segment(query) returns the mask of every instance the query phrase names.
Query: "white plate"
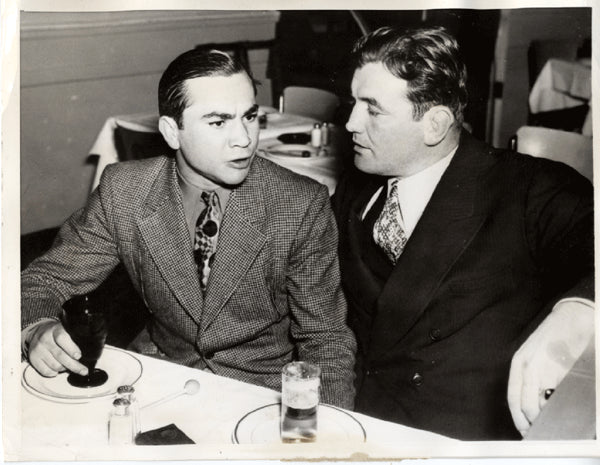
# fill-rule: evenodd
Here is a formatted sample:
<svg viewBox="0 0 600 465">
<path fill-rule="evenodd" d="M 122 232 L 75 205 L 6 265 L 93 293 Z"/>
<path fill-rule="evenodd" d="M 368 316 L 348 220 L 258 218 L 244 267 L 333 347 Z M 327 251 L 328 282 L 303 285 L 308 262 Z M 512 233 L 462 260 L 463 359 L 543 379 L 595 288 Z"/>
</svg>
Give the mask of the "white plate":
<svg viewBox="0 0 600 465">
<path fill-rule="evenodd" d="M 277 403 L 263 406 L 250 412 L 240 419 L 236 426 L 232 436 L 233 442 L 237 444 L 270 444 L 281 443 L 280 434 L 280 417 L 281 405 Z M 320 404 L 318 410 L 317 443 L 346 442 L 366 442 L 366 433 L 361 423 L 348 413 L 333 406 Z"/>
<path fill-rule="evenodd" d="M 304 153 L 308 152 L 310 157 L 314 156 L 318 153 L 316 148 L 310 145 L 298 144 L 276 144 L 268 147 L 266 151 L 271 154 L 276 155 L 290 156 L 302 158 Z"/>
<path fill-rule="evenodd" d="M 105 347 L 96 367 L 102 369 L 108 373 L 108 380 L 101 386 L 90 388 L 80 388 L 70 385 L 67 380 L 68 373 L 64 372 L 52 378 L 42 377 L 30 364 L 23 370 L 22 385 L 32 394 L 44 399 L 61 403 L 84 403 L 113 396 L 120 385 L 132 385 L 142 376 L 142 363 L 134 356 L 120 349 L 109 347 Z"/>
</svg>

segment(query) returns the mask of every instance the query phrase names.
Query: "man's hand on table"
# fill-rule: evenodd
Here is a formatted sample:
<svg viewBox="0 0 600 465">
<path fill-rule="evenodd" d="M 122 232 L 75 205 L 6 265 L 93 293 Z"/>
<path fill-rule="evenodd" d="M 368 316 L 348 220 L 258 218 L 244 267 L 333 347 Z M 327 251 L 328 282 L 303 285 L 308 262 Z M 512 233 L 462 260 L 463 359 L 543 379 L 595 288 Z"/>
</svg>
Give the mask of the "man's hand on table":
<svg viewBox="0 0 600 465">
<path fill-rule="evenodd" d="M 73 341 L 60 322 L 55 320 L 49 320 L 38 323 L 31 331 L 28 336 L 28 358 L 31 365 L 42 375 L 46 377 L 54 377 L 59 373 L 67 370 L 82 375 L 87 375 L 88 369 L 83 365 L 77 361 L 81 356 L 81 352 L 78 347 Z"/>
<path fill-rule="evenodd" d="M 524 435 L 540 412 L 549 397 L 586 348 L 594 334 L 594 311 L 592 306 L 577 300 L 566 300 L 557 304 L 553 310 L 523 344 L 513 357 L 509 377 L 507 398 L 512 417 L 517 429 Z"/>
</svg>

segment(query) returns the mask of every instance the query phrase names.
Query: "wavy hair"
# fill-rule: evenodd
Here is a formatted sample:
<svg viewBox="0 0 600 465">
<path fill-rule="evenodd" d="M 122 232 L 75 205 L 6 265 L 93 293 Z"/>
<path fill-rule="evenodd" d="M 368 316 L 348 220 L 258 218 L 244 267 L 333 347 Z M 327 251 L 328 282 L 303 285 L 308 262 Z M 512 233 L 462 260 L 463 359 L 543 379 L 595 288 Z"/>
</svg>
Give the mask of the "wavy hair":
<svg viewBox="0 0 600 465">
<path fill-rule="evenodd" d="M 463 112 L 467 102 L 467 91 L 466 86 L 467 74 L 457 41 L 442 27 L 416 29 L 404 32 L 388 27 L 382 27 L 358 40 L 352 51 L 352 59 L 355 70 L 369 63 L 381 62 L 390 73 L 407 82 L 407 96 L 413 105 L 413 118 L 418 121 L 431 108 L 436 105 L 444 105 L 451 109 L 458 125 L 463 123 Z"/>
<path fill-rule="evenodd" d="M 182 114 L 189 103 L 185 83 L 189 79 L 212 76 L 230 76 L 238 73 L 245 72 L 251 80 L 255 95 L 257 90 L 256 86 L 258 82 L 253 78 L 248 68 L 239 60 L 222 51 L 214 50 L 192 49 L 180 55 L 169 64 L 160 79 L 158 89 L 158 106 L 160 115 L 172 117 L 180 129 L 182 128 Z"/>
</svg>

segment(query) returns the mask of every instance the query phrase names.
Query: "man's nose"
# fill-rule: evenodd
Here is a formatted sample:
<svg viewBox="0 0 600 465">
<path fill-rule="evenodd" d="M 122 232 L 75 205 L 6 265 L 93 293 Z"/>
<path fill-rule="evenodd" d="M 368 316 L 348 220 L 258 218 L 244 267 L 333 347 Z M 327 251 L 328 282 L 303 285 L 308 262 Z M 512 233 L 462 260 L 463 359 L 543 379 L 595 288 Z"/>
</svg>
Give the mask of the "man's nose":
<svg viewBox="0 0 600 465">
<path fill-rule="evenodd" d="M 246 147 L 250 144 L 251 140 L 249 134 L 248 129 L 242 121 L 238 120 L 234 125 L 231 135 L 230 140 L 230 144 L 232 147 L 237 146 L 242 147 Z"/>
<path fill-rule="evenodd" d="M 357 107 L 358 106 L 354 105 L 351 112 L 348 120 L 345 126 L 348 132 L 355 133 L 360 132 L 360 119 L 358 114 Z"/>
</svg>

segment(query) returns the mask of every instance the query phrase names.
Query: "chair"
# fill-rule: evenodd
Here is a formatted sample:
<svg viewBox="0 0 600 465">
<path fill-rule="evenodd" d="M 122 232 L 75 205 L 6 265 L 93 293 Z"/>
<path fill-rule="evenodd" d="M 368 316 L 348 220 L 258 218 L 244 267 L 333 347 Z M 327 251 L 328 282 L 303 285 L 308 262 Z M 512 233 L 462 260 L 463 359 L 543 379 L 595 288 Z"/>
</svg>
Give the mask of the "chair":
<svg viewBox="0 0 600 465">
<path fill-rule="evenodd" d="M 117 125 L 115 132 L 115 143 L 120 161 L 137 160 L 162 155 L 173 155 L 174 151 L 169 146 L 159 132 L 147 132 L 134 130 L 123 126 Z"/>
<path fill-rule="evenodd" d="M 279 111 L 282 113 L 290 113 L 317 119 L 321 121 L 332 121 L 340 102 L 338 96 L 331 92 L 321 89 L 309 87 L 293 86 L 289 86 L 284 89 L 279 102 Z"/>
<path fill-rule="evenodd" d="M 562 162 L 572 167 L 591 181 L 593 181 L 593 175 L 592 138 L 576 133 L 542 127 L 522 126 L 511 139 L 509 144 L 511 149 L 527 154 Z"/>
</svg>

